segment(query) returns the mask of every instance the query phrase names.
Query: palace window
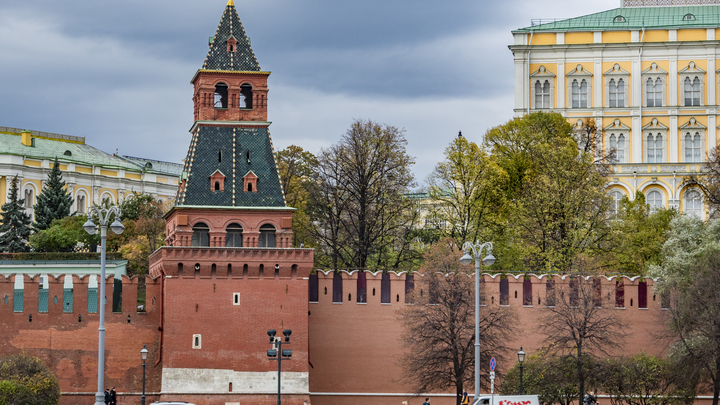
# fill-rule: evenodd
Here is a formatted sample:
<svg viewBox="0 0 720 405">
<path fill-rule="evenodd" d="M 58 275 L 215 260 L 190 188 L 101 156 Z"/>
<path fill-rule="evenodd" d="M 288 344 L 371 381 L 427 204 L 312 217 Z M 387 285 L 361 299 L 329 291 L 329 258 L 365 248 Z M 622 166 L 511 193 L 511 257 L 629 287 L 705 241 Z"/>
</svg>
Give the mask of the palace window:
<svg viewBox="0 0 720 405">
<path fill-rule="evenodd" d="M 659 133 L 654 134 L 650 133 L 646 136 L 647 163 L 664 163 L 663 156 L 664 156 L 663 149 L 663 135 Z"/>
<path fill-rule="evenodd" d="M 611 212 L 613 216 L 617 215 L 619 213 L 620 205 L 621 202 L 624 195 L 621 191 L 615 190 L 609 193 L 612 200 Z"/>
<path fill-rule="evenodd" d="M 686 132 L 684 138 L 685 162 L 702 162 L 702 137 L 698 131 L 693 134 Z"/>
<path fill-rule="evenodd" d="M 85 214 L 86 210 L 86 198 L 84 194 L 77 194 L 76 199 L 76 210 L 78 214 Z"/>
<path fill-rule="evenodd" d="M 660 191 L 655 190 L 651 190 L 647 195 L 646 201 L 650 208 L 653 211 L 665 208 L 664 199 Z"/>
<path fill-rule="evenodd" d="M 615 79 L 611 79 L 609 83 L 609 107 L 613 108 L 618 107 L 625 107 L 625 83 L 623 79 L 619 79 L 616 83 Z"/>
<path fill-rule="evenodd" d="M 608 139 L 608 153 L 614 151 L 615 153 L 614 163 L 626 163 L 626 138 L 625 134 L 620 133 L 620 134 L 611 133 Z"/>
<path fill-rule="evenodd" d="M 694 64 L 691 60 L 685 68 L 681 69 L 678 73 L 680 76 L 680 82 L 682 85 L 682 97 L 679 101 L 682 106 L 700 106 L 704 104 L 704 83 L 705 71 Z"/>
<path fill-rule="evenodd" d="M 704 206 L 703 202 L 702 195 L 697 189 L 691 189 L 685 192 L 683 200 L 683 211 L 686 215 L 703 219 L 704 215 Z"/>
<path fill-rule="evenodd" d="M 667 72 L 658 67 L 656 63 L 652 63 L 649 68 L 642 72 L 643 82 L 645 87 L 645 91 L 643 95 L 644 100 L 644 105 L 648 107 L 660 107 L 664 105 L 666 86 L 666 80 Z"/>
<path fill-rule="evenodd" d="M 583 68 L 582 65 L 577 65 L 576 68 L 567 74 L 568 85 L 569 91 L 570 89 L 569 97 L 571 101 L 570 106 L 572 108 L 587 108 L 591 106 L 590 97 L 591 93 L 590 91 L 592 74 Z"/>
<path fill-rule="evenodd" d="M 555 74 L 552 73 L 546 70 L 545 66 L 540 66 L 540 68 L 530 75 L 531 81 L 531 100 L 532 104 L 529 108 L 536 109 L 549 109 L 554 107 L 553 97 Z"/>
<path fill-rule="evenodd" d="M 27 208 L 32 208 L 34 204 L 33 195 L 34 197 L 34 192 L 32 188 L 26 188 L 24 192 L 24 207 Z"/>
</svg>

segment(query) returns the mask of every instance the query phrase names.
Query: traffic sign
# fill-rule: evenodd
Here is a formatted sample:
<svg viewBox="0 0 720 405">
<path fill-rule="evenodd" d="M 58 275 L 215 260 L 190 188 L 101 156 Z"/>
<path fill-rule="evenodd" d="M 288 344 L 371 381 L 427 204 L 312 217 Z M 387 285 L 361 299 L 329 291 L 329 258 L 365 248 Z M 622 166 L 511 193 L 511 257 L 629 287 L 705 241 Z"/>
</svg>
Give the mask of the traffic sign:
<svg viewBox="0 0 720 405">
<path fill-rule="evenodd" d="M 495 373 L 496 372 L 492 371 L 490 373 L 490 378 L 491 380 L 495 378 Z"/>
<path fill-rule="evenodd" d="M 494 357 L 492 357 L 490 361 L 490 370 L 494 372 L 496 365 L 496 361 Z"/>
</svg>

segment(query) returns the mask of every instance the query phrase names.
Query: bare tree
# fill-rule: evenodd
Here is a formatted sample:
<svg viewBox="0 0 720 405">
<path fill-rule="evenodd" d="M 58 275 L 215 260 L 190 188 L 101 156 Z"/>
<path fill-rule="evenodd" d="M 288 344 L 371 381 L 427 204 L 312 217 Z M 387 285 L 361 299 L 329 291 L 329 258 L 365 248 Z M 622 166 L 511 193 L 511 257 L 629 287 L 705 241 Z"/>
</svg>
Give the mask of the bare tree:
<svg viewBox="0 0 720 405">
<path fill-rule="evenodd" d="M 415 278 L 415 286 L 412 296 L 413 304 L 397 312 L 404 329 L 404 345 L 409 350 L 400 360 L 404 373 L 404 379 L 412 385 L 418 394 L 451 388 L 455 388 L 458 405 L 466 384 L 474 381 L 474 315 L 474 284 L 472 276 L 457 269 L 459 251 L 450 238 L 438 242 L 426 256 L 426 263 L 423 267 L 424 276 Z M 515 313 L 508 307 L 481 306 L 480 319 L 480 339 L 483 352 L 493 353 L 501 365 L 509 350 L 505 345 L 514 330 Z M 483 386 L 489 386 L 489 379 L 483 378 Z"/>
<path fill-rule="evenodd" d="M 701 167 L 700 173 L 690 175 L 686 180 L 689 184 L 693 184 L 699 187 L 703 193 L 708 203 L 713 207 L 718 207 L 720 204 L 720 144 L 716 148 L 709 153 L 704 163 Z"/>
<path fill-rule="evenodd" d="M 547 307 L 546 313 L 541 322 L 540 331 L 546 336 L 545 341 L 550 351 L 563 356 L 571 356 L 575 359 L 579 402 L 584 397 L 588 372 L 585 366 L 587 356 L 596 357 L 601 354 L 609 357 L 608 349 L 620 343 L 625 337 L 626 322 L 619 317 L 612 300 L 615 290 L 603 292 L 595 274 L 584 260 L 578 259 L 575 265 L 575 271 L 569 273 L 569 283 L 555 284 L 554 295 L 546 299 L 555 304 Z"/>
</svg>

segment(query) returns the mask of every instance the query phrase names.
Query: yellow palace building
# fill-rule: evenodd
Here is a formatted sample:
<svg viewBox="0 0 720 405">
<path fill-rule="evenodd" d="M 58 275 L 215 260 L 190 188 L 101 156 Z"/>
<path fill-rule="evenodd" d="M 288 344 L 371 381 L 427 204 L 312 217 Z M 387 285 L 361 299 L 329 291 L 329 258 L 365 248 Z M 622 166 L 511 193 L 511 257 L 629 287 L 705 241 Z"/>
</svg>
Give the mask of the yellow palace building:
<svg viewBox="0 0 720 405">
<path fill-rule="evenodd" d="M 17 176 L 19 183 L 19 198 L 25 198 L 26 213 L 33 215 L 33 208 L 48 176 L 54 161 L 57 156 L 63 178 L 73 199 L 72 211 L 83 215 L 91 205 L 97 204 L 106 199 L 115 204 L 132 195 L 133 191 L 152 194 L 159 200 L 174 200 L 178 186 L 178 179 L 182 169 L 180 164 L 165 162 L 106 153 L 85 143 L 85 138 L 37 131 L 29 131 L 16 128 L 0 127 L 0 205 L 7 201 L 12 179 Z"/>
<path fill-rule="evenodd" d="M 623 195 L 633 199 L 638 191 L 642 191 L 651 207 L 672 207 L 688 214 L 705 218 L 708 214 L 701 192 L 686 184 L 685 179 L 699 168 L 718 143 L 718 108 L 720 92 L 720 0 L 624 0 L 620 8 L 564 20 L 533 20 L 531 26 L 513 31 L 514 44 L 510 46 L 515 62 L 515 114 L 520 115 L 535 111 L 557 111 L 578 127 L 585 120 L 591 117 L 602 134 L 602 146 L 605 151 L 616 150 L 617 161 L 609 181 L 608 192 L 617 202 Z"/>
</svg>

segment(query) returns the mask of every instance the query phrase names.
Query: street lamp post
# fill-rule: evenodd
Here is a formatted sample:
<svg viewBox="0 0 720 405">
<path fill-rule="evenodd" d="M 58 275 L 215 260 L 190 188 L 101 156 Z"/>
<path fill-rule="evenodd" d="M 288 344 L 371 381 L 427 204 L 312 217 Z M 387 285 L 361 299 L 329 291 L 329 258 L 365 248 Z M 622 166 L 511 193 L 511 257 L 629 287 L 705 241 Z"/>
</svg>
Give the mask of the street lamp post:
<svg viewBox="0 0 720 405">
<path fill-rule="evenodd" d="M 104 357 L 105 335 L 105 285 L 106 247 L 107 229 L 111 214 L 115 215 L 114 220 L 110 226 L 113 232 L 120 235 L 124 230 L 124 226 L 120 223 L 121 210 L 116 205 L 109 208 L 94 206 L 89 209 L 87 222 L 83 226 L 86 232 L 92 235 L 97 232 L 97 227 L 91 218 L 93 214 L 97 215 L 99 222 L 101 241 L 101 263 L 99 309 L 99 337 L 98 360 L 98 390 L 96 394 L 96 398 L 95 405 L 105 405 L 104 398 Z"/>
<path fill-rule="evenodd" d="M 519 363 L 520 363 L 520 395 L 524 395 L 523 384 L 523 365 L 525 358 L 525 353 L 522 349 L 522 346 L 517 354 Z"/>
<path fill-rule="evenodd" d="M 465 242 L 463 246 L 464 255 L 459 259 L 463 265 L 471 264 L 474 256 L 475 262 L 475 352 L 475 381 L 474 404 L 478 400 L 480 393 L 480 348 L 479 331 L 480 283 L 480 266 L 483 249 L 488 253 L 486 257 L 482 259 L 482 263 L 486 266 L 490 266 L 495 262 L 495 258 L 492 254 L 493 242 L 488 242 L 481 244 L 477 242 L 474 244 L 470 242 Z M 472 250 L 473 255 L 469 254 Z"/>
<path fill-rule="evenodd" d="M 270 342 L 269 343 L 273 345 L 273 349 L 267 350 L 267 355 L 269 359 L 278 362 L 278 390 L 277 405 L 281 405 L 281 363 L 283 359 L 290 360 L 292 353 L 292 349 L 282 349 L 282 344 L 290 344 L 290 336 L 293 332 L 289 329 L 284 329 L 283 334 L 285 337 L 284 342 L 279 338 L 274 337 L 277 333 L 275 329 L 270 329 L 267 333 L 270 338 Z"/>
<path fill-rule="evenodd" d="M 141 401 L 141 405 L 145 405 L 145 381 L 146 373 L 145 375 L 146 366 L 146 362 L 148 355 L 148 350 L 147 350 L 145 345 L 143 345 L 143 349 L 141 351 L 141 358 L 143 362 L 142 364 L 143 368 L 142 392 Z"/>
</svg>

